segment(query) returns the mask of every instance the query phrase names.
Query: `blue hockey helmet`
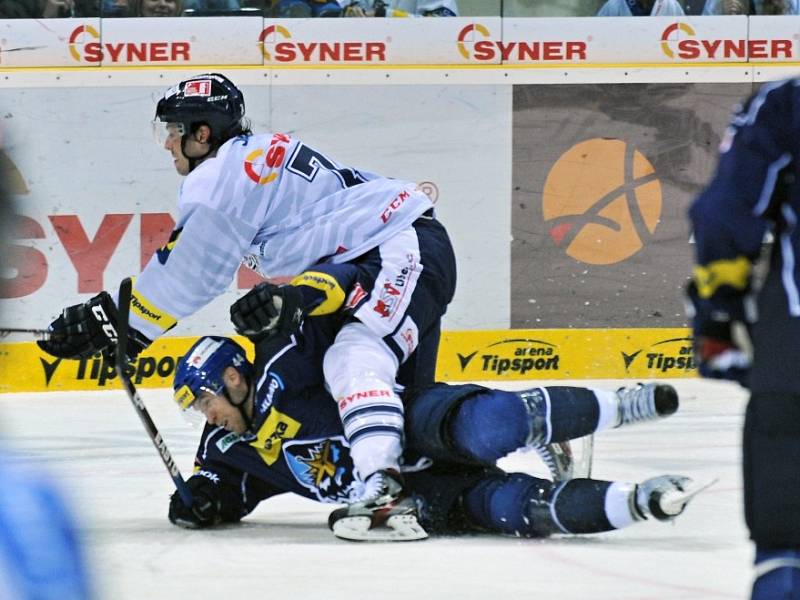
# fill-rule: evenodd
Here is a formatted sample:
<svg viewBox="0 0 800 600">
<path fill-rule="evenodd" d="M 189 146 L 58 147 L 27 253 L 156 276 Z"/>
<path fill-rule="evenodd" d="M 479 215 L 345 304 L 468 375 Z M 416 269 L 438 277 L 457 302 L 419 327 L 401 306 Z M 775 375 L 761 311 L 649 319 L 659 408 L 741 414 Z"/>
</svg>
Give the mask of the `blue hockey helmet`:
<svg viewBox="0 0 800 600">
<path fill-rule="evenodd" d="M 252 364 L 247 360 L 245 349 L 229 338 L 213 336 L 204 336 L 198 340 L 178 362 L 173 382 L 174 398 L 183 411 L 189 409 L 204 390 L 216 394 L 226 395 L 223 377 L 224 370 L 230 366 L 234 367 L 250 382 L 253 370 Z"/>
</svg>

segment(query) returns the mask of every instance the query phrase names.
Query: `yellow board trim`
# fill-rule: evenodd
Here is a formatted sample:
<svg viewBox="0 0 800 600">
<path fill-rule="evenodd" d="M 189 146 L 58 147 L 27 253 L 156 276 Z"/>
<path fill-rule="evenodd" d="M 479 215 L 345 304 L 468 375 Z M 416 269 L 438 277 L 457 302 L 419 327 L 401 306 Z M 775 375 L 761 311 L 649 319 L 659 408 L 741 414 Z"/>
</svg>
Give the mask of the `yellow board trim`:
<svg viewBox="0 0 800 600">
<path fill-rule="evenodd" d="M 743 292 L 748 287 L 753 263 L 744 256 L 740 256 L 733 259 L 726 259 L 714 261 L 705 266 L 695 266 L 693 273 L 694 280 L 697 286 L 699 297 L 704 298 L 710 298 L 722 286 L 726 285 Z"/>
<path fill-rule="evenodd" d="M 685 328 L 563 329 L 464 331 L 446 331 L 442 333 L 436 376 L 439 381 L 510 381 L 568 379 L 662 379 L 696 376 L 690 330 Z M 34 342 L 0 343 L 0 393 L 120 389 L 114 365 L 98 356 L 77 361 L 54 358 L 41 351 Z M 171 388 L 176 361 L 197 341 L 198 337 L 164 337 L 155 341 L 133 364 L 133 382 L 140 388 Z M 253 359 L 252 345 L 245 337 L 234 336 L 235 341 L 247 349 L 249 360 Z"/>
<path fill-rule="evenodd" d="M 322 303 L 309 313 L 310 316 L 317 316 L 330 314 L 335 312 L 345 303 L 345 293 L 343 289 L 336 278 L 329 274 L 321 272 L 311 271 L 306 271 L 291 280 L 290 284 L 296 287 L 303 286 L 309 287 L 320 291 L 324 293 L 326 298 Z"/>
</svg>

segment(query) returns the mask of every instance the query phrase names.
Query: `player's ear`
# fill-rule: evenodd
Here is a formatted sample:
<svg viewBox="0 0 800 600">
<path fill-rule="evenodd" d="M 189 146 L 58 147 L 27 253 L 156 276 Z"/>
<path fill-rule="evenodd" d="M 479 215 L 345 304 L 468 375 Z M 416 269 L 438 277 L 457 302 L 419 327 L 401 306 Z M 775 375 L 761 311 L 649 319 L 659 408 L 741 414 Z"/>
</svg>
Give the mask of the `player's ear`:
<svg viewBox="0 0 800 600">
<path fill-rule="evenodd" d="M 204 124 L 199 125 L 194 133 L 195 140 L 201 143 L 210 143 L 211 137 L 211 131 L 209 126 Z"/>
<path fill-rule="evenodd" d="M 238 370 L 231 366 L 227 366 L 223 373 L 223 381 L 226 387 L 236 389 L 242 382 L 242 377 Z"/>
</svg>

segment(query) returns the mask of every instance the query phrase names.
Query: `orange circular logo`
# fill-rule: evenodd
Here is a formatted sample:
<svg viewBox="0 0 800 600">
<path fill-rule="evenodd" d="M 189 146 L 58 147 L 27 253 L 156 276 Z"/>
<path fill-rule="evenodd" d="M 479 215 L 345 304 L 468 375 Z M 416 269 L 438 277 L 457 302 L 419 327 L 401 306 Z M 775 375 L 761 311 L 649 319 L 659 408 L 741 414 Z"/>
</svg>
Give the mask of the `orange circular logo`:
<svg viewBox="0 0 800 600">
<path fill-rule="evenodd" d="M 73 59 L 80 62 L 82 57 L 78 48 L 86 43 L 85 40 L 86 36 L 93 40 L 98 40 L 100 36 L 99 32 L 93 27 L 90 25 L 80 25 L 72 31 L 68 41 L 68 45 L 69 51 Z"/>
<path fill-rule="evenodd" d="M 459 53 L 467 60 L 471 60 L 471 53 L 469 48 L 476 40 L 476 34 L 480 34 L 484 38 L 490 38 L 491 35 L 488 29 L 483 25 L 479 23 L 471 23 L 460 30 L 457 40 L 457 45 Z"/>
<path fill-rule="evenodd" d="M 270 25 L 261 31 L 258 39 L 262 54 L 266 60 L 271 61 L 272 59 L 270 52 L 267 49 L 269 45 L 274 45 L 276 42 L 279 35 L 285 39 L 291 39 L 291 33 L 284 27 L 280 25 Z"/>
<path fill-rule="evenodd" d="M 578 143 L 563 154 L 552 167 L 546 179 L 543 195 L 543 216 L 549 227 L 550 235 L 557 245 L 564 247 L 567 255 L 581 262 L 596 265 L 609 265 L 628 259 L 639 251 L 650 238 L 659 223 L 662 207 L 662 191 L 655 169 L 645 156 L 622 140 L 595 138 Z"/>
</svg>

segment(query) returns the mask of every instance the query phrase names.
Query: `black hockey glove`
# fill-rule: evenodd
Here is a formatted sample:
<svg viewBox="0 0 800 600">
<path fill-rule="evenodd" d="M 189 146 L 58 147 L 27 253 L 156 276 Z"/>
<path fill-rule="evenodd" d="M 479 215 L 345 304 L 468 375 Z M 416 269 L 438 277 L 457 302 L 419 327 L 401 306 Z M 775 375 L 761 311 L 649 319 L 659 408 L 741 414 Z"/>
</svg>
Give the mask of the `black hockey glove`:
<svg viewBox="0 0 800 600">
<path fill-rule="evenodd" d="M 48 329 L 49 334 L 48 339 L 37 342 L 40 348 L 51 355 L 62 358 L 75 359 L 87 358 L 99 352 L 113 356 L 118 337 L 117 332 L 117 309 L 110 295 L 104 291 L 85 302 L 65 308 L 60 316 L 51 323 Z M 129 328 L 128 359 L 132 360 L 145 348 L 150 344 L 150 340 L 134 329 Z"/>
<path fill-rule="evenodd" d="M 168 516 L 170 522 L 178 526 L 190 529 L 197 529 L 211 527 L 219 524 L 222 520 L 222 503 L 219 497 L 218 486 L 210 479 L 201 475 L 194 475 L 186 482 L 193 495 L 193 502 L 191 507 L 186 507 L 177 490 L 171 495 Z"/>
<path fill-rule="evenodd" d="M 303 321 L 305 314 L 302 295 L 299 289 L 291 285 L 278 286 L 264 282 L 256 286 L 231 306 L 229 314 L 238 334 L 246 336 L 255 343 L 279 336 L 288 336 L 295 332 Z"/>
<path fill-rule="evenodd" d="M 694 338 L 694 353 L 700 375 L 707 378 L 731 380 L 739 383 L 744 387 L 748 387 L 749 371 L 752 355 L 752 351 L 747 326 L 749 319 L 747 315 L 746 304 L 752 300 L 748 295 L 737 295 L 724 299 L 704 299 L 699 296 L 695 282 L 691 280 L 686 290 L 687 304 L 686 309 L 687 315 L 691 320 Z"/>
</svg>

